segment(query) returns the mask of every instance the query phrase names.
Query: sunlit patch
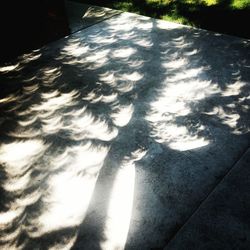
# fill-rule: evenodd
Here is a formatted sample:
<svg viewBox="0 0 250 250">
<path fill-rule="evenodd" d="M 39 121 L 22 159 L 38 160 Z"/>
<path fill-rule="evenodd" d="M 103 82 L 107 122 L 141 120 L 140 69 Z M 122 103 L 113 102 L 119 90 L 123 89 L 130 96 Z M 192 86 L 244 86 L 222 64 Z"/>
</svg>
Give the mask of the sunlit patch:
<svg viewBox="0 0 250 250">
<path fill-rule="evenodd" d="M 62 73 L 61 72 L 61 68 L 59 67 L 45 67 L 40 70 L 41 78 L 41 79 L 43 83 L 43 85 L 48 86 L 53 83 L 56 79 L 60 77 Z"/>
<path fill-rule="evenodd" d="M 191 51 L 183 53 L 186 55 L 184 56 L 192 56 L 198 53 L 198 50 L 196 49 L 192 49 Z"/>
<path fill-rule="evenodd" d="M 14 192 L 25 189 L 28 185 L 31 179 L 30 173 L 29 171 L 24 174 L 24 175 L 13 177 L 9 180 L 7 182 L 3 183 L 3 186 L 5 190 L 10 192 Z"/>
<path fill-rule="evenodd" d="M 36 78 L 36 76 L 31 76 L 31 77 L 23 79 L 22 81 L 25 83 L 28 83 L 34 81 Z"/>
<path fill-rule="evenodd" d="M 106 72 L 102 74 L 100 74 L 100 80 L 106 84 L 110 85 L 111 87 L 115 87 L 116 85 L 116 79 L 114 73 L 115 72 Z"/>
<path fill-rule="evenodd" d="M 209 144 L 210 143 L 209 140 L 207 140 L 203 138 L 199 138 L 198 136 L 193 136 L 195 137 L 187 137 L 183 139 L 180 141 L 175 142 L 171 142 L 169 145 L 169 147 L 176 150 L 183 151 L 195 149 L 203 147 Z"/>
<path fill-rule="evenodd" d="M 135 173 L 135 162 L 141 159 L 146 153 L 145 151 L 137 150 L 138 151 L 132 152 L 131 157 L 127 157 L 123 160 L 122 165 L 116 177 L 110 199 L 108 211 L 108 216 L 105 225 L 105 232 L 104 232 L 106 240 L 101 243 L 101 249 L 105 250 L 112 249 L 117 249 L 121 250 L 124 249 L 126 241 L 130 223 L 133 203 L 134 195 Z"/>
<path fill-rule="evenodd" d="M 41 96 L 43 99 L 47 99 L 55 97 L 60 95 L 60 92 L 58 90 L 54 90 L 54 91 L 43 93 L 41 93 Z"/>
<path fill-rule="evenodd" d="M 51 134 L 56 133 L 61 129 L 63 129 L 63 124 L 62 117 L 58 115 L 59 116 L 54 116 L 51 118 L 49 118 L 45 119 L 45 117 L 42 121 L 42 131 L 46 134 Z"/>
<path fill-rule="evenodd" d="M 89 112 L 86 111 L 81 117 L 76 117 L 72 119 L 69 125 L 64 128 L 69 131 L 71 138 L 75 140 L 92 139 L 97 139 L 105 141 L 109 141 L 117 136 L 118 132 L 116 128 L 110 128 L 106 122 L 105 120 L 102 120 L 95 117 Z"/>
<path fill-rule="evenodd" d="M 112 115 L 113 123 L 117 126 L 122 127 L 128 124 L 133 114 L 134 109 L 132 104 L 131 104 L 127 106 L 120 106 L 117 111 L 113 114 Z"/>
<path fill-rule="evenodd" d="M 8 103 L 17 101 L 21 98 L 19 96 L 12 94 L 8 95 L 7 97 L 3 98 L 0 99 L 0 104 L 3 103 L 5 104 Z"/>
<path fill-rule="evenodd" d="M 177 59 L 173 61 L 164 63 L 162 64 L 163 66 L 164 67 L 168 69 L 177 69 L 187 64 L 187 60 L 184 58 L 180 58 L 182 59 Z"/>
<path fill-rule="evenodd" d="M 8 135 L 14 138 L 21 138 L 19 139 L 24 138 L 29 139 L 34 138 L 38 136 L 41 136 L 41 131 L 40 129 L 28 128 L 24 127 L 22 128 L 18 127 L 20 128 L 17 128 L 13 131 L 9 132 Z"/>
<path fill-rule="evenodd" d="M 19 228 L 9 233 L 4 235 L 5 236 L 0 236 L 1 245 L 2 249 L 15 249 L 20 250 L 24 248 L 20 246 L 18 247 L 13 245 L 16 243 L 14 243 L 17 238 L 20 234 L 21 232 L 21 228 Z M 2 244 L 2 243 L 7 243 L 3 245 Z"/>
<path fill-rule="evenodd" d="M 163 124 L 158 124 L 157 130 L 153 130 L 151 135 L 154 137 L 157 142 L 165 144 L 166 143 L 170 148 L 181 151 L 189 150 L 197 148 L 203 147 L 209 144 L 209 140 L 207 140 L 204 138 L 200 137 L 196 134 L 191 134 L 185 126 L 178 126 L 174 124 L 170 123 L 161 123 Z M 202 126 L 196 128 L 197 133 L 205 128 Z"/>
<path fill-rule="evenodd" d="M 143 66 L 144 61 L 142 60 L 137 59 L 135 60 L 134 60 L 130 62 L 129 61 L 129 66 L 132 67 L 138 68 L 142 66 Z"/>
<path fill-rule="evenodd" d="M 18 217 L 23 213 L 24 209 L 23 208 L 19 208 L 17 209 L 13 209 L 6 212 L 1 212 L 0 215 L 0 228 L 1 228 L 5 225 L 10 223 L 11 222 L 16 218 Z"/>
<path fill-rule="evenodd" d="M 101 102 L 105 103 L 109 103 L 113 102 L 117 100 L 118 95 L 117 93 L 113 93 L 109 95 L 105 95 L 104 97 L 104 95 L 95 93 L 95 91 L 93 91 L 89 92 L 85 97 L 81 98 L 86 101 L 89 101 L 89 103 L 97 103 Z"/>
<path fill-rule="evenodd" d="M 105 103 L 109 103 L 113 102 L 117 100 L 118 94 L 116 93 L 112 93 L 114 94 L 108 95 L 102 96 L 102 97 L 101 101 Z"/>
<path fill-rule="evenodd" d="M 233 77 L 239 77 L 237 76 L 241 77 L 241 71 L 239 70 L 235 70 L 232 74 Z M 233 64 L 231 64 L 229 65 L 233 67 Z"/>
<path fill-rule="evenodd" d="M 130 222 L 133 200 L 134 192 L 135 170 L 133 164 L 132 166 L 128 165 L 123 167 L 119 172 L 116 178 L 113 190 L 109 207 L 108 216 L 105 233 L 107 240 L 101 244 L 101 248 L 106 250 L 111 249 L 124 249 L 128 232 Z"/>
<path fill-rule="evenodd" d="M 199 101 L 208 96 L 218 93 L 219 91 L 216 85 L 215 85 L 210 82 L 206 81 L 189 80 L 185 82 L 181 81 L 177 83 L 170 84 L 166 84 L 165 88 L 161 90 L 161 95 L 156 101 L 151 104 L 152 109 L 150 115 L 151 116 L 146 116 L 148 120 L 153 122 L 160 121 L 173 121 L 173 116 L 183 116 L 189 114 L 191 111 L 191 106 L 195 101 Z"/>
<path fill-rule="evenodd" d="M 86 57 L 85 56 L 85 60 L 91 62 L 95 62 L 99 64 L 103 64 L 104 63 L 108 60 L 107 56 L 110 52 L 110 50 L 108 49 L 104 50 L 101 50 L 90 55 Z"/>
<path fill-rule="evenodd" d="M 136 28 L 137 26 L 139 30 L 146 30 L 144 31 L 152 30 L 153 28 L 153 22 L 149 22 L 148 23 L 149 19 L 145 19 L 143 20 L 147 22 L 141 22 L 137 23 Z"/>
<path fill-rule="evenodd" d="M 42 191 L 41 189 L 37 189 L 32 192 L 27 194 L 20 198 L 15 200 L 15 203 L 13 203 L 13 206 L 20 207 L 26 207 L 30 205 L 34 204 L 40 199 L 42 195 Z M 30 185 L 34 184 L 33 185 L 35 184 L 35 179 L 34 182 Z M 12 207 L 11 209 L 13 209 Z"/>
<path fill-rule="evenodd" d="M 45 75 L 49 75 L 53 74 L 58 71 L 58 68 L 56 67 L 54 68 L 45 68 L 43 71 L 43 72 Z"/>
<path fill-rule="evenodd" d="M 65 110 L 64 115 L 66 116 L 81 117 L 83 115 L 87 108 L 87 106 L 83 106 L 79 108 L 75 108 L 72 112 L 72 110 L 69 110 L 67 113 Z"/>
<path fill-rule="evenodd" d="M 63 160 L 61 159 L 54 159 L 53 164 L 66 164 L 66 168 L 62 168 L 62 170 L 52 175 L 48 180 L 48 189 L 46 194 L 42 200 L 47 208 L 39 217 L 34 220 L 32 224 L 39 224 L 39 229 L 34 231 L 29 231 L 29 234 L 33 237 L 37 237 L 49 232 L 60 229 L 79 225 L 83 221 L 98 175 L 108 151 L 108 147 L 91 147 L 91 143 L 86 145 L 78 146 L 68 149 Z"/>
<path fill-rule="evenodd" d="M 212 115 L 219 118 L 221 121 L 221 123 L 231 128 L 233 133 L 238 134 L 242 133 L 243 131 L 242 132 L 239 126 L 238 128 L 238 122 L 240 118 L 240 115 L 234 111 L 235 107 L 231 107 L 233 108 L 233 110 L 227 111 L 222 107 L 214 107 L 214 109 L 212 111 L 205 113 L 211 116 Z"/>
<path fill-rule="evenodd" d="M 128 47 L 124 47 L 124 48 L 117 49 L 112 52 L 114 58 L 127 58 L 136 53 L 136 50 L 132 48 Z"/>
<path fill-rule="evenodd" d="M 101 17 L 105 15 L 107 13 L 104 10 L 95 8 L 96 7 L 89 7 L 82 17 L 83 18 L 89 17 L 87 18 L 93 17 L 91 18 L 96 17 Z"/>
<path fill-rule="evenodd" d="M 153 46 L 153 42 L 150 40 L 143 38 L 145 39 L 140 39 L 137 41 L 135 43 L 142 47 L 149 48 L 152 46 Z"/>
<path fill-rule="evenodd" d="M 177 23 L 173 22 L 164 21 L 158 20 L 157 23 L 157 28 L 159 29 L 170 30 L 175 29 L 181 27 L 181 25 Z"/>
<path fill-rule="evenodd" d="M 197 75 L 201 74 L 204 69 L 201 67 L 199 68 L 187 69 L 183 71 L 180 73 L 175 74 L 174 76 L 170 76 L 168 80 L 172 82 L 177 82 L 183 80 L 185 80 L 189 78 L 193 78 L 199 76 Z M 193 80 L 195 80 L 194 78 Z"/>
<path fill-rule="evenodd" d="M 69 48 L 70 53 L 72 56 L 76 56 L 77 57 L 82 55 L 86 53 L 89 49 L 89 47 L 87 46 L 79 46 L 74 49 L 72 48 Z"/>
<path fill-rule="evenodd" d="M 37 116 L 31 116 L 29 117 L 28 117 L 22 120 L 19 120 L 18 123 L 19 125 L 25 127 L 31 125 L 36 122 L 37 118 Z"/>
<path fill-rule="evenodd" d="M 246 102 L 250 100 L 250 95 L 247 95 L 247 96 L 239 98 L 239 102 L 242 103 Z"/>
<path fill-rule="evenodd" d="M 27 63 L 32 62 L 30 61 L 34 61 L 40 58 L 42 54 L 38 52 L 40 51 L 39 50 L 35 50 L 30 53 L 24 54 L 22 57 L 22 62 Z"/>
<path fill-rule="evenodd" d="M 180 36 L 180 37 L 174 39 L 173 38 L 171 42 L 173 43 L 171 44 L 177 48 L 183 48 L 187 47 L 186 48 L 191 46 L 192 44 L 191 42 L 187 43 L 184 36 Z"/>
<path fill-rule="evenodd" d="M 127 40 L 131 39 L 131 40 L 135 37 L 135 33 L 133 30 L 129 32 L 127 32 L 124 34 L 123 34 L 122 38 L 123 40 Z"/>
<path fill-rule="evenodd" d="M 67 93 L 59 94 L 53 97 L 46 99 L 45 98 L 47 97 L 44 97 L 45 100 L 40 104 L 36 104 L 30 107 L 31 111 L 39 111 L 37 112 L 45 111 L 60 110 L 58 109 L 64 108 L 67 106 L 71 106 L 75 105 L 75 99 L 79 96 L 79 92 L 75 90 L 71 90 L 73 91 Z"/>
<path fill-rule="evenodd" d="M 86 212 L 87 207 L 93 191 L 96 179 L 88 176 L 78 176 L 74 173 L 64 172 L 54 176 L 49 180 L 50 184 L 50 192 L 43 201 L 48 205 L 49 211 L 44 211 L 44 213 L 38 218 L 41 225 L 38 232 L 31 232 L 31 236 L 38 236 L 51 231 L 69 227 L 79 225 L 82 221 Z"/>
<path fill-rule="evenodd" d="M 123 81 L 117 86 L 117 90 L 121 93 L 127 93 L 133 90 L 134 88 L 134 83 L 129 81 Z"/>
<path fill-rule="evenodd" d="M 171 148 L 177 150 L 184 151 L 206 146 L 211 142 L 209 140 L 199 135 L 206 128 L 196 122 L 189 121 L 187 124 L 182 118 L 192 113 L 194 108 L 199 105 L 199 102 L 205 98 L 220 93 L 220 91 L 217 85 L 209 81 L 197 79 L 198 77 L 202 79 L 203 68 L 195 68 L 187 70 L 184 68 L 188 62 L 186 59 L 178 59 L 175 65 L 175 61 L 167 63 L 165 63 L 165 68 L 172 70 L 182 68 L 172 76 L 167 78 L 168 82 L 165 83 L 159 93 L 159 98 L 155 101 L 151 103 L 151 108 L 148 112 L 146 118 L 150 123 L 152 127 L 151 136 L 160 143 L 166 144 Z"/>
<path fill-rule="evenodd" d="M 16 65 L 12 65 L 0 67 L 0 72 L 3 73 L 7 73 L 16 69 L 18 69 L 16 68 L 20 65 L 18 64 L 14 64 Z"/>
<path fill-rule="evenodd" d="M 137 72 L 134 72 L 130 74 L 124 74 L 120 76 L 121 78 L 122 79 L 126 81 L 138 81 L 142 79 L 143 77 L 143 75 Z"/>
<path fill-rule="evenodd" d="M 65 46 L 64 47 L 61 52 L 62 55 L 66 55 L 76 57 L 80 56 L 84 54 L 89 51 L 89 46 L 81 43 L 77 40 L 75 41 L 69 41 L 67 45 Z"/>
<path fill-rule="evenodd" d="M 39 85 L 37 84 L 33 84 L 31 85 L 25 85 L 23 88 L 24 94 L 29 95 L 35 92 L 39 89 Z"/>
<path fill-rule="evenodd" d="M 25 172 L 26 168 L 35 161 L 36 158 L 41 156 L 41 154 L 43 154 L 47 147 L 43 142 L 42 140 L 27 140 L 25 141 L 14 142 L 12 143 L 6 144 L 2 144 L 0 148 L 0 162 L 5 164 L 5 171 L 11 176 L 20 175 Z"/>
<path fill-rule="evenodd" d="M 234 83 L 226 86 L 228 87 L 222 92 L 222 96 L 232 96 L 239 95 L 241 92 L 241 88 L 245 86 L 246 84 L 247 83 L 237 81 L 237 82 Z"/>
<path fill-rule="evenodd" d="M 193 79 L 188 80 L 179 82 L 179 83 L 174 84 L 169 84 L 169 88 L 168 86 L 165 93 L 168 97 L 172 96 L 178 102 L 179 100 L 182 101 L 188 102 L 197 101 L 205 98 L 215 94 L 219 93 L 219 90 L 217 85 L 209 81 L 205 81 Z"/>
<path fill-rule="evenodd" d="M 119 15 L 119 19 L 110 19 L 109 21 L 110 27 L 109 25 L 110 32 L 112 32 L 116 33 L 117 36 L 119 36 L 119 33 L 122 29 L 123 31 L 121 37 L 122 40 L 125 32 L 126 35 L 126 32 L 133 30 L 133 29 L 137 23 L 141 23 L 135 20 L 128 22 L 128 18 L 130 18 L 130 17 L 134 19 L 134 15 L 130 13 L 121 13 L 123 14 Z"/>
<path fill-rule="evenodd" d="M 94 89 L 93 91 L 90 92 L 84 97 L 82 99 L 90 102 L 91 103 L 96 103 L 100 102 L 102 98 L 102 94 L 99 94 L 95 93 Z"/>
<path fill-rule="evenodd" d="M 240 119 L 240 115 L 238 114 L 220 114 L 220 116 L 218 116 L 222 119 L 222 123 L 230 127 L 231 128 L 235 128 L 236 130 L 238 121 Z"/>
<path fill-rule="evenodd" d="M 101 36 L 97 37 L 94 39 L 95 43 L 102 44 L 102 45 L 114 43 L 118 41 L 118 40 L 117 38 L 112 36 L 113 35 L 111 35 L 107 37 Z"/>
</svg>

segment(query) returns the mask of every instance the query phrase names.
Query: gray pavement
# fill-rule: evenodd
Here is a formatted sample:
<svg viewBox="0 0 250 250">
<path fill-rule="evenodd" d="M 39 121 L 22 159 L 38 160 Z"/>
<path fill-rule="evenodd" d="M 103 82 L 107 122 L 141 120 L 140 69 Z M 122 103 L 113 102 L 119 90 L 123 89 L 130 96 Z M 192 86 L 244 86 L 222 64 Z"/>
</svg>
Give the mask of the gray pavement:
<svg viewBox="0 0 250 250">
<path fill-rule="evenodd" d="M 41 49 L 22 56 L 10 64 L 1 66 L 0 107 L 1 112 L 0 125 L 1 136 L 0 159 L 1 167 L 0 210 L 0 242 L 2 249 L 161 249 L 194 249 L 249 249 L 249 240 L 246 235 L 249 230 L 248 217 L 249 206 L 248 197 L 249 183 L 247 179 L 249 162 L 246 151 L 249 147 L 249 121 L 250 41 L 127 13 L 121 13 L 101 22 L 94 19 L 92 25 Z M 237 240 L 232 245 L 224 242 L 237 230 Z M 242 217 L 235 221 L 230 211 L 238 215 L 238 211 L 243 211 Z M 225 208 L 225 217 L 219 219 Z M 238 205 L 236 197 L 242 197 Z M 76 21 L 76 31 L 80 27 Z M 213 210 L 218 205 L 218 213 Z M 204 238 L 204 231 L 208 232 Z"/>
<path fill-rule="evenodd" d="M 109 18 L 121 13 L 120 11 L 102 7 L 96 6 L 91 6 L 86 4 L 82 4 L 77 2 L 71 1 L 65 1 L 65 6 L 68 18 L 69 26 L 70 29 L 72 33 L 88 27 Z"/>
<path fill-rule="evenodd" d="M 248 150 L 213 192 L 209 196 L 205 202 L 201 206 L 190 219 L 186 225 L 178 232 L 176 236 L 165 249 L 245 249 L 249 249 L 250 243 L 250 219 L 249 215 L 250 199 L 250 194 L 249 190 L 250 184 L 250 170 L 249 166 L 250 160 L 250 150 Z"/>
</svg>

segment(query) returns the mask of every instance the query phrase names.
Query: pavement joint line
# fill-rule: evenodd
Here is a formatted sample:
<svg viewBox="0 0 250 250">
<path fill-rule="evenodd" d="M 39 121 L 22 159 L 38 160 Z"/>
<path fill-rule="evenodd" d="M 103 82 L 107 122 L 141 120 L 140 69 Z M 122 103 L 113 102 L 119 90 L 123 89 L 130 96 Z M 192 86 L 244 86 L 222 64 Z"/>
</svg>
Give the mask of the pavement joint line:
<svg viewBox="0 0 250 250">
<path fill-rule="evenodd" d="M 75 31 L 70 33 L 68 36 L 70 36 L 76 33 L 89 28 L 96 25 L 100 24 L 100 23 L 108 20 L 112 18 L 122 14 L 124 12 L 117 12 L 119 13 L 115 13 L 115 14 L 105 18 L 92 24 L 86 26 L 79 29 Z"/>
<path fill-rule="evenodd" d="M 248 151 L 250 149 L 249 146 L 247 146 L 241 155 L 234 163 L 232 166 L 221 179 L 211 190 L 206 196 L 194 210 L 191 214 L 187 219 L 179 228 L 165 245 L 164 248 L 164 250 L 166 249 L 167 250 L 167 248 L 171 241 L 172 241 L 177 237 L 179 233 L 189 222 L 198 212 L 202 206 L 214 193 L 219 185 L 224 181 L 226 177 L 230 175 L 231 173 L 235 168 L 240 161 Z"/>
</svg>

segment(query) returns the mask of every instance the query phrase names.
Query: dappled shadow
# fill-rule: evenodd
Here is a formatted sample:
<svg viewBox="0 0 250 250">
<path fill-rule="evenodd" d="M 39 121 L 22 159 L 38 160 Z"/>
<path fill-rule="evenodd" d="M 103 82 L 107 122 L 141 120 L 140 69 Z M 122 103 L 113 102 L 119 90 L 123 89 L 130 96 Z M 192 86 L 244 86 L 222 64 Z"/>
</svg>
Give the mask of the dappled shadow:
<svg viewBox="0 0 250 250">
<path fill-rule="evenodd" d="M 111 17 L 121 12 L 119 12 L 119 11 L 102 7 L 95 6 L 78 3 L 74 1 L 65 1 L 68 19 L 69 25 L 71 32 L 75 32 L 95 24 Z"/>
<path fill-rule="evenodd" d="M 127 248 L 142 249 L 162 247 L 166 244 L 216 183 L 226 172 L 248 145 L 249 123 L 249 42 L 214 34 L 148 18 L 125 13 L 41 49 L 25 55 L 8 65 L 1 67 L 0 129 L 1 133 L 0 161 L 1 165 L 1 182 L 0 243 L 3 248 L 44 249 L 124 249 L 127 240 Z"/>
</svg>

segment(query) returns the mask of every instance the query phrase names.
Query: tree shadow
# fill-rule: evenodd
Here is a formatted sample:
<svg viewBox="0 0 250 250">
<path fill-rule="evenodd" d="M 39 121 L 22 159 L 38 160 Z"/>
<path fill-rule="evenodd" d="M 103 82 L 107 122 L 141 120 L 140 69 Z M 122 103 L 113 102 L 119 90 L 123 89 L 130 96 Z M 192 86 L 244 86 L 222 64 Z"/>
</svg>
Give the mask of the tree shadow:
<svg viewBox="0 0 250 250">
<path fill-rule="evenodd" d="M 0 213 L 1 231 L 0 244 L 5 248 L 46 249 L 53 247 L 68 249 L 101 249 L 111 243 L 112 249 L 123 248 L 128 234 L 127 248 L 143 249 L 163 247 L 227 171 L 249 143 L 248 137 L 249 127 L 248 100 L 249 82 L 249 45 L 247 41 L 215 34 L 130 14 L 122 14 L 107 21 L 21 57 L 7 66 L 1 67 L 1 118 L 0 123 L 1 139 L 0 158 L 2 175 L 1 182 L 1 200 L 5 201 Z M 120 172 L 127 169 L 135 171 L 134 189 L 127 186 L 131 193 L 132 213 L 125 223 L 129 228 L 120 242 L 107 232 L 107 221 L 113 215 L 110 211 L 116 179 Z M 111 226 L 110 233 L 124 225 L 120 220 L 119 226 Z M 116 211 L 122 220 L 124 211 Z M 235 143 L 227 148 L 226 141 Z"/>
</svg>

